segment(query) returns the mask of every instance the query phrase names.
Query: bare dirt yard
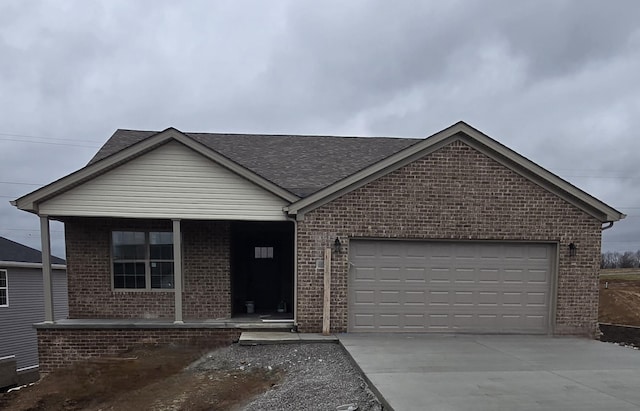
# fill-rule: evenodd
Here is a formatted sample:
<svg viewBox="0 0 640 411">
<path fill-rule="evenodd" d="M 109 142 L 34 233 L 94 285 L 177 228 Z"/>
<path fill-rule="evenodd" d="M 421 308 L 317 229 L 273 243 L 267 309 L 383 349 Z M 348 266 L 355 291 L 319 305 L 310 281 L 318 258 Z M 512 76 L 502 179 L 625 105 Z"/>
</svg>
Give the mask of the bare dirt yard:
<svg viewBox="0 0 640 411">
<path fill-rule="evenodd" d="M 34 385 L 0 395 L 0 410 L 68 411 L 75 410 L 105 411 L 120 410 L 281 410 L 331 410 L 342 404 L 356 403 L 359 410 L 380 410 L 381 406 L 357 372 L 340 346 L 336 344 L 306 344 L 245 347 L 234 345 L 210 350 L 174 346 L 166 347 L 142 347 L 117 357 L 106 358 L 85 362 L 48 374 Z"/>
<path fill-rule="evenodd" d="M 640 326 L 640 269 L 611 269 L 611 270 L 601 270 L 600 285 L 599 321 L 603 323 L 607 323 L 623 325 Z"/>
<path fill-rule="evenodd" d="M 305 344 L 246 347 L 235 345 L 208 349 L 172 346 L 143 346 L 117 357 L 104 358 L 77 364 L 47 375 L 34 385 L 7 393 L 0 393 L 0 410 L 68 411 L 163 410 L 332 410 L 341 405 L 356 404 L 359 410 L 381 410 L 380 404 L 349 360 L 346 354 L 337 344 Z M 601 270 L 599 320 L 604 323 L 640 326 L 640 269 L 619 269 L 615 270 Z"/>
<path fill-rule="evenodd" d="M 217 370 L 209 372 L 184 372 L 185 368 L 202 354 L 196 349 L 184 347 L 147 347 L 137 349 L 120 357 L 90 361 L 50 374 L 33 386 L 0 396 L 0 409 L 21 410 L 114 410 L 135 409 L 139 410 L 154 409 L 160 410 L 185 409 L 193 410 L 228 409 L 241 404 L 243 400 L 268 389 L 280 381 L 283 373 L 276 371 L 252 370 L 248 372 L 238 372 L 230 370 Z"/>
</svg>

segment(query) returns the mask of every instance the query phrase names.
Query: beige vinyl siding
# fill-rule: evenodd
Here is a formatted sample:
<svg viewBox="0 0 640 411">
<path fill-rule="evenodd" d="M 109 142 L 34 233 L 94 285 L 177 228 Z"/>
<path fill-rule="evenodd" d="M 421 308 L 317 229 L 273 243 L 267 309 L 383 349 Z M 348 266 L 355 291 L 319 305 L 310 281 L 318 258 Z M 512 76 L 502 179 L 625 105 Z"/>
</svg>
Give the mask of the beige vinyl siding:
<svg viewBox="0 0 640 411">
<path fill-rule="evenodd" d="M 287 202 L 177 142 L 170 142 L 92 180 L 44 202 L 39 205 L 40 214 L 56 216 L 97 216 L 143 218 L 227 219 L 252 220 L 286 220 L 282 210 Z"/>
</svg>

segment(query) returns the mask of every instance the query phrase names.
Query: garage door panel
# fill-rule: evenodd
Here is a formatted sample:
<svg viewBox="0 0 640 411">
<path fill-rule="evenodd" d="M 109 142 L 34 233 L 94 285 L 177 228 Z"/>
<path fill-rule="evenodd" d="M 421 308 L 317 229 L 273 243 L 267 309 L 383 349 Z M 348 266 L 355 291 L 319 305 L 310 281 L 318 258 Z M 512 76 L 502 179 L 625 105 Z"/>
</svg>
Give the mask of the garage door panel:
<svg viewBox="0 0 640 411">
<path fill-rule="evenodd" d="M 489 284 L 494 285 L 500 282 L 500 270 L 495 268 L 481 268 L 477 270 L 477 282 L 481 284 Z"/>
<path fill-rule="evenodd" d="M 543 307 L 547 306 L 548 297 L 547 293 L 542 292 L 538 293 L 534 292 L 529 292 L 525 294 L 525 305 L 529 307 L 535 307 L 533 306 Z"/>
<path fill-rule="evenodd" d="M 354 328 L 361 330 L 369 330 L 374 331 L 375 327 L 374 323 L 375 317 L 373 314 L 364 314 L 358 313 L 353 316 Z"/>
<path fill-rule="evenodd" d="M 430 275 L 427 277 L 430 283 L 451 283 L 451 268 L 447 267 L 436 267 L 430 267 Z"/>
<path fill-rule="evenodd" d="M 375 267 L 362 266 L 358 266 L 354 271 L 354 281 L 374 281 L 376 278 L 376 271 Z"/>
<path fill-rule="evenodd" d="M 549 271 L 541 269 L 529 269 L 527 272 L 526 281 L 529 283 L 534 283 L 549 284 Z"/>
<path fill-rule="evenodd" d="M 413 282 L 426 283 L 427 279 L 427 270 L 423 267 L 408 266 L 405 270 L 406 271 L 405 282 Z"/>
<path fill-rule="evenodd" d="M 549 307 L 552 272 L 551 267 L 553 246 L 545 244 L 451 243 L 352 240 L 350 246 L 349 311 L 349 331 L 490 332 L 523 332 L 546 333 L 549 321 Z"/>
<path fill-rule="evenodd" d="M 354 298 L 355 296 L 353 303 L 357 305 L 360 304 L 374 304 L 375 302 L 375 292 L 371 290 L 356 290 L 354 293 Z"/>
<path fill-rule="evenodd" d="M 377 278 L 382 282 L 399 282 L 403 281 L 403 277 L 401 275 L 401 267 L 385 266 L 381 266 L 383 267 L 379 267 L 379 274 Z"/>
</svg>

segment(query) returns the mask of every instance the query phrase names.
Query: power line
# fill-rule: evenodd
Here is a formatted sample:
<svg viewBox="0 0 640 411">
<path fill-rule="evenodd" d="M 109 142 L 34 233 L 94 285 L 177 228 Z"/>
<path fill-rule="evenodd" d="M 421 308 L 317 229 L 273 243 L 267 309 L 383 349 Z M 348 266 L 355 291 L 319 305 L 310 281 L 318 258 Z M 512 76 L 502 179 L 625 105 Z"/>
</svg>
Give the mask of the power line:
<svg viewBox="0 0 640 411">
<path fill-rule="evenodd" d="M 48 137 L 21 134 L 0 132 L 0 136 L 19 137 L 33 138 L 38 139 L 53 140 L 66 141 L 91 142 L 100 143 L 100 141 L 93 140 L 71 139 L 62 138 Z"/>
<path fill-rule="evenodd" d="M 23 143 L 44 144 L 51 145 L 70 146 L 74 147 L 93 148 L 98 148 L 101 146 L 97 145 L 85 145 L 66 143 L 49 142 L 41 141 L 36 141 L 19 139 L 5 138 L 0 137 L 0 141 L 10 141 Z"/>
<path fill-rule="evenodd" d="M 640 179 L 640 177 L 634 176 L 600 176 L 580 175 L 565 175 L 562 177 L 581 178 L 592 178 L 613 179 L 634 179 L 632 180 Z"/>
</svg>

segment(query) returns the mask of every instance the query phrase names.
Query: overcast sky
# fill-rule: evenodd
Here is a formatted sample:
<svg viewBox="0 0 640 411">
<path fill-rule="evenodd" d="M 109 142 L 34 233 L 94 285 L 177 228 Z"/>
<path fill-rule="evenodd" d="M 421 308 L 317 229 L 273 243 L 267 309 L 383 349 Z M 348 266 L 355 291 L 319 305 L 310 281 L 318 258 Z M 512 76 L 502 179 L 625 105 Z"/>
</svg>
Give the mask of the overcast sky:
<svg viewBox="0 0 640 411">
<path fill-rule="evenodd" d="M 640 137 L 640 0 L 566 1 L 333 1 L 46 1 L 0 0 L 0 235 L 40 249 L 38 218 L 9 206 L 9 201 L 82 167 L 117 128 L 160 130 L 172 126 L 184 131 L 426 137 L 458 121 L 464 121 L 628 215 L 604 233 L 603 250 L 640 250 Z M 53 253 L 64 256 L 63 226 L 52 223 Z"/>
</svg>

